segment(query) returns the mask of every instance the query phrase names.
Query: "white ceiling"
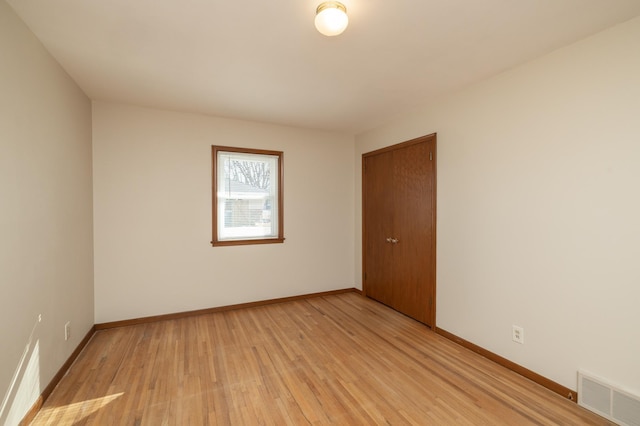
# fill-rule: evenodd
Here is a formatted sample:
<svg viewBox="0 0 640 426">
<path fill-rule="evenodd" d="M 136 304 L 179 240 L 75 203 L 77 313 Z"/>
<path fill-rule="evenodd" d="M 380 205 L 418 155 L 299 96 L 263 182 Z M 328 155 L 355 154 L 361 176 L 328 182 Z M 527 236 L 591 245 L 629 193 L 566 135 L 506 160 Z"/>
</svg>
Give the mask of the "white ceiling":
<svg viewBox="0 0 640 426">
<path fill-rule="evenodd" d="M 443 94 L 498 73 L 621 22 L 640 15 L 640 0 L 344 0 L 351 22 L 344 34 L 329 38 L 316 32 L 313 22 L 317 0 L 6 0 L 91 99 L 113 101 L 287 125 L 357 133 L 374 127 L 393 116 Z"/>
</svg>

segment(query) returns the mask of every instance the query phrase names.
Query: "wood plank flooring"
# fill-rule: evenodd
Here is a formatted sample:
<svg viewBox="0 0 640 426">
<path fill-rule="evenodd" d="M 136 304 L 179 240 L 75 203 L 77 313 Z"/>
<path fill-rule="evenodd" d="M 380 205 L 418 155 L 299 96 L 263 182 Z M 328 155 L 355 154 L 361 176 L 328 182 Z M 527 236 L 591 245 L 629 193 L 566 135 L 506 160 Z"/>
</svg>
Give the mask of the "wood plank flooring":
<svg viewBox="0 0 640 426">
<path fill-rule="evenodd" d="M 355 292 L 278 304 L 98 331 L 39 412 L 31 425 L 357 425 L 362 424 L 427 425 L 606 425 L 611 423 L 514 373 L 434 333 L 423 325 Z"/>
</svg>

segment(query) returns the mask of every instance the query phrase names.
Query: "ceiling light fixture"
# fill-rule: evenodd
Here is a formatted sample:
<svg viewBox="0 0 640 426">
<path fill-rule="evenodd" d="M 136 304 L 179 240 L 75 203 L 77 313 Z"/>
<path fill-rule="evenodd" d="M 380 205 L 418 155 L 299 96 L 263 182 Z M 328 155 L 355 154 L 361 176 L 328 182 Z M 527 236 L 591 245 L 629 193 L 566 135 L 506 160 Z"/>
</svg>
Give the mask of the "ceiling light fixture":
<svg viewBox="0 0 640 426">
<path fill-rule="evenodd" d="M 315 25 L 318 31 L 325 36 L 335 36 L 341 34 L 346 28 L 348 24 L 348 19 L 346 7 L 342 3 L 334 1 L 327 1 L 322 3 L 317 7 L 315 21 Z"/>
</svg>

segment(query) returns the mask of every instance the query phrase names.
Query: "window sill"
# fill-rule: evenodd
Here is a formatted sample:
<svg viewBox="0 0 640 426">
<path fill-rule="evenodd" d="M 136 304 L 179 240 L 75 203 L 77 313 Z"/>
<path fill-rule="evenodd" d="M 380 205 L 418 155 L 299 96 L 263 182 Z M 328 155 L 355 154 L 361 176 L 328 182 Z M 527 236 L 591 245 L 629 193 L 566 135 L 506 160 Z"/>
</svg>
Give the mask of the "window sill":
<svg viewBox="0 0 640 426">
<path fill-rule="evenodd" d="M 216 247 L 219 246 L 226 246 L 249 245 L 272 244 L 283 243 L 286 238 L 269 238 L 267 239 L 256 239 L 236 240 L 214 241 L 211 242 L 212 246 Z"/>
</svg>

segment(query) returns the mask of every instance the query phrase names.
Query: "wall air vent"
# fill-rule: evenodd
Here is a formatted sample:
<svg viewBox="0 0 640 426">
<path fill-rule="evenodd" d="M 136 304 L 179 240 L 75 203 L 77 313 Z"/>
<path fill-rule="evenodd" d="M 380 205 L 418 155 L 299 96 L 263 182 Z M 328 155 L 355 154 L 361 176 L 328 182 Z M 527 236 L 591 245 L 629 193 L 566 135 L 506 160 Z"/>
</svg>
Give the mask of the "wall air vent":
<svg viewBox="0 0 640 426">
<path fill-rule="evenodd" d="M 584 371 L 578 371 L 578 404 L 618 424 L 626 426 L 640 426 L 640 396 L 634 395 L 599 377 L 593 375 Z"/>
</svg>

